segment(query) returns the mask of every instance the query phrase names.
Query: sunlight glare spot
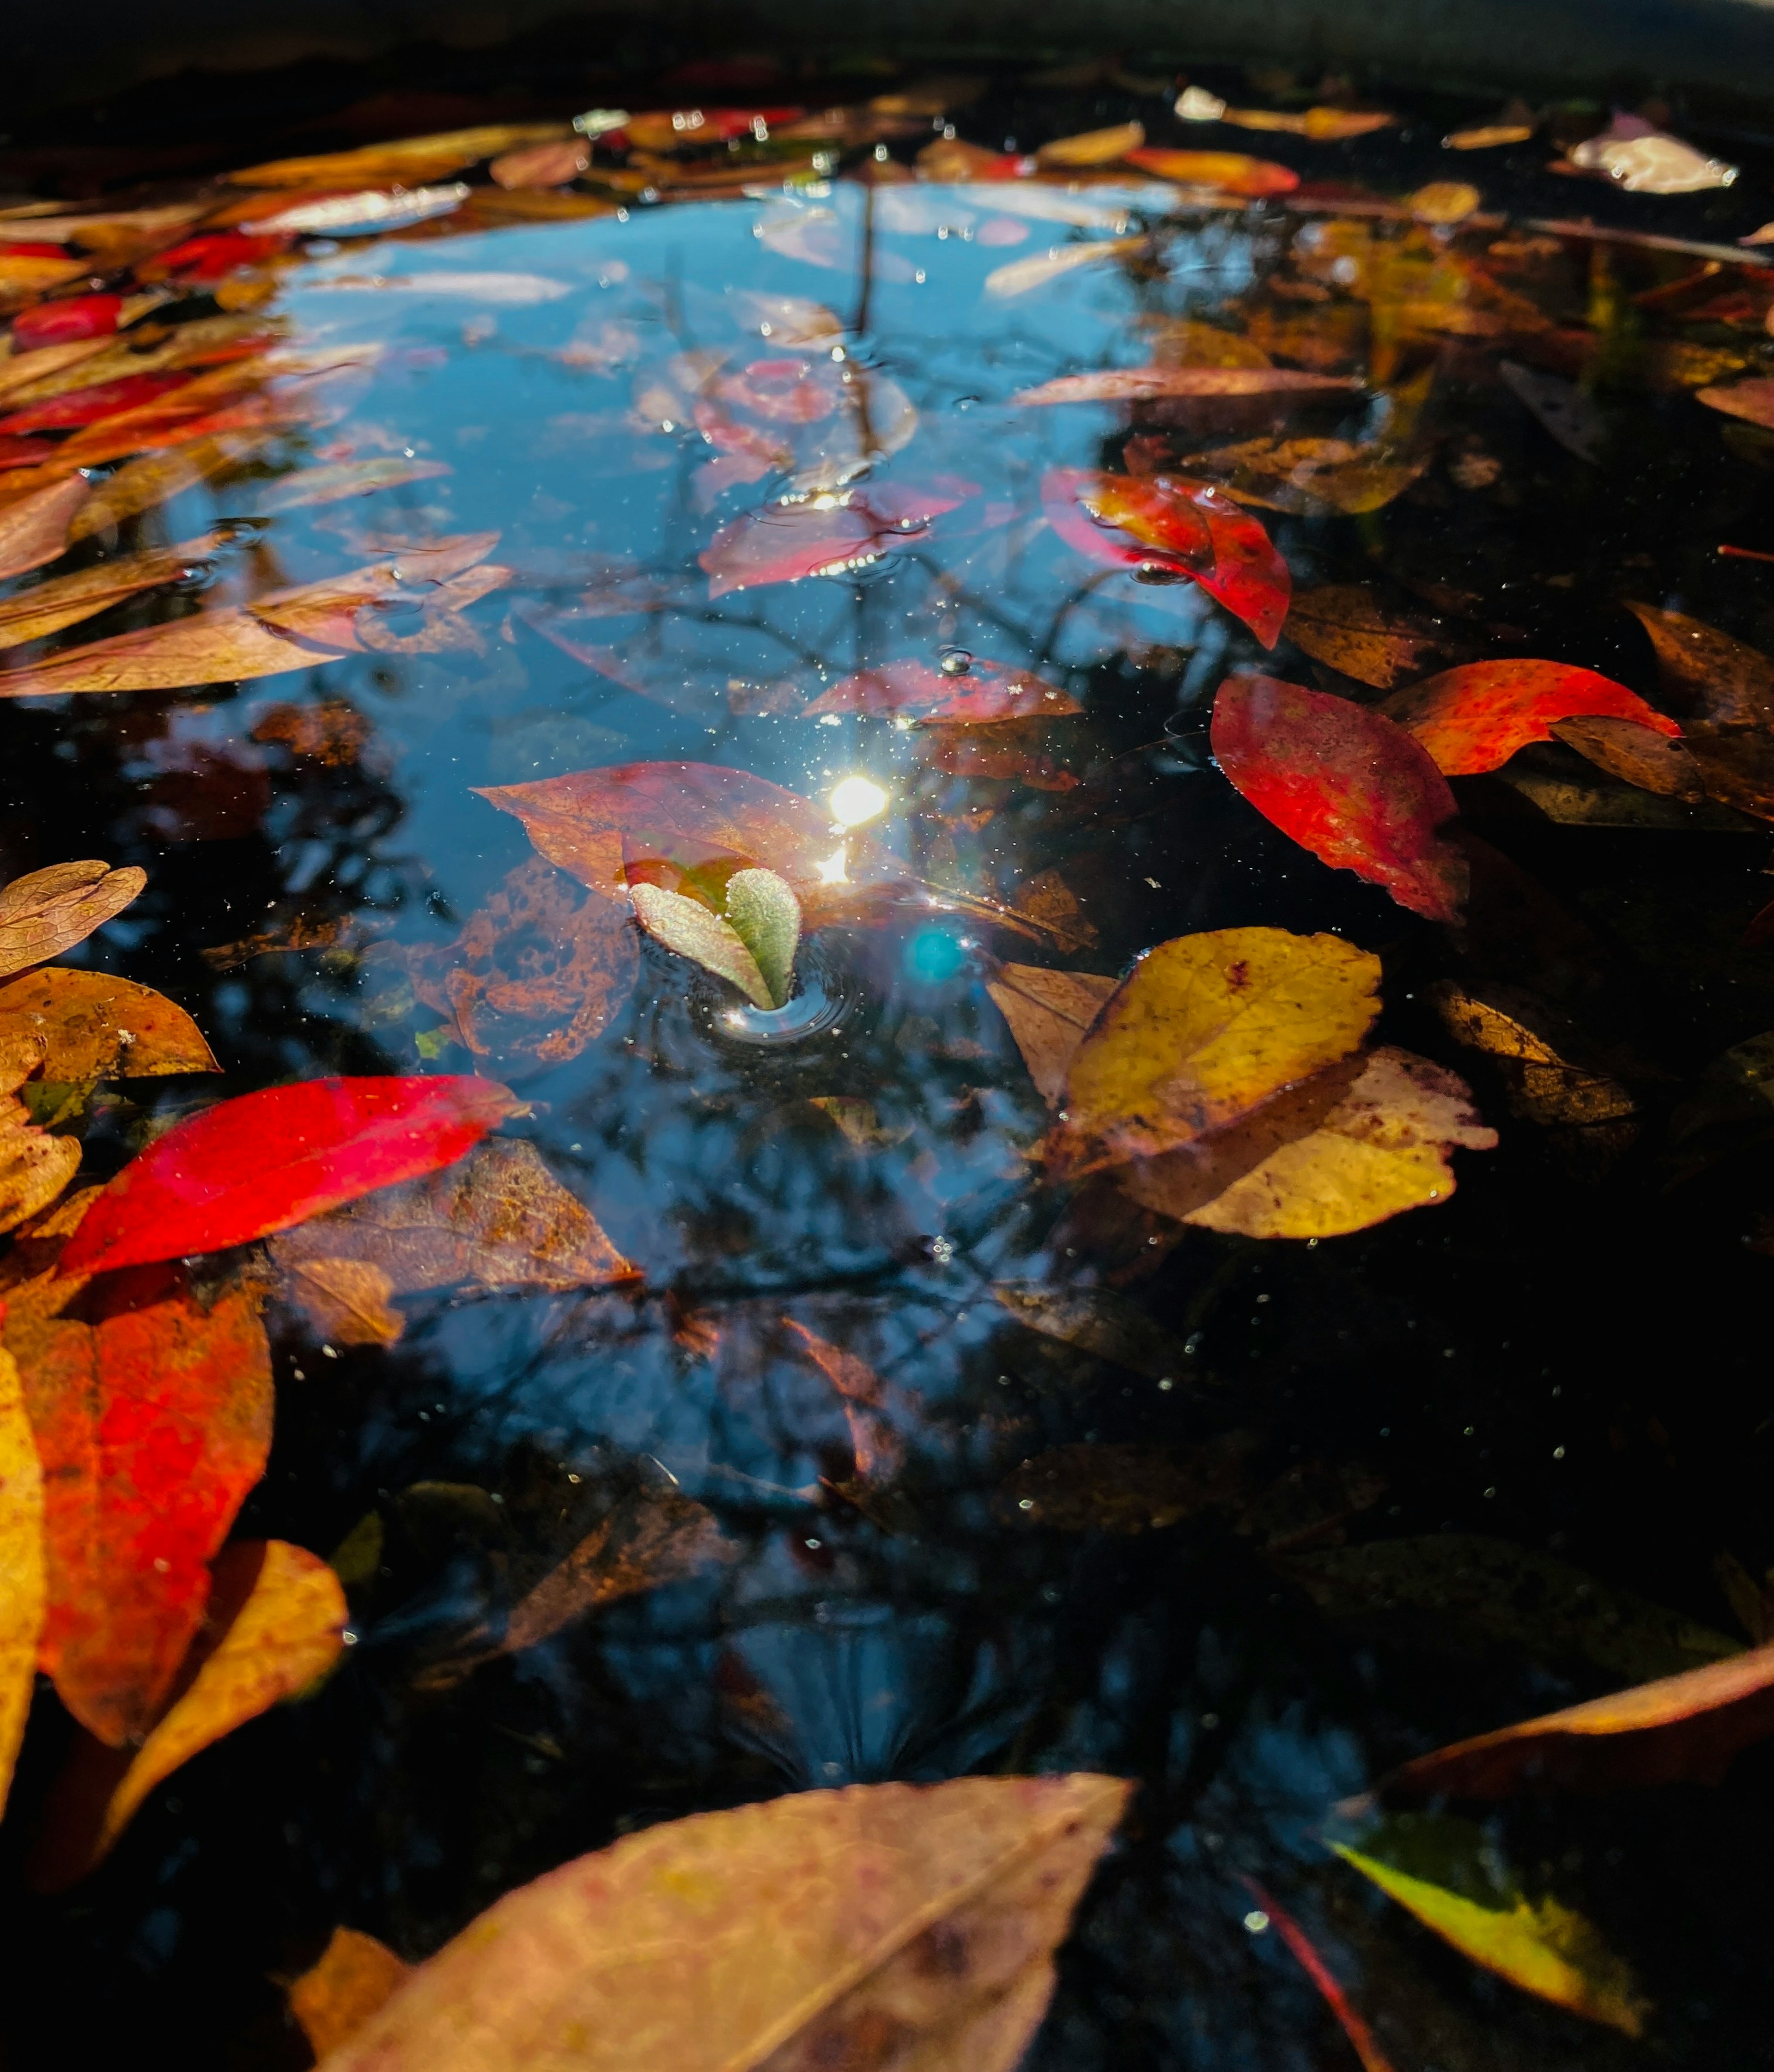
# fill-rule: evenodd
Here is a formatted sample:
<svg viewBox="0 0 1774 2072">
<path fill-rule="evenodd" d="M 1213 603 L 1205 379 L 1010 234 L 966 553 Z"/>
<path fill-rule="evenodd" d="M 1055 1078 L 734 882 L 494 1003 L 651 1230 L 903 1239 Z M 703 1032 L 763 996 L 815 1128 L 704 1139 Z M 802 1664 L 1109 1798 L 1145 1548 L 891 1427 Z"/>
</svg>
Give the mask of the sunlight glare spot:
<svg viewBox="0 0 1774 2072">
<path fill-rule="evenodd" d="M 868 779 L 856 775 L 842 779 L 830 794 L 829 804 L 836 823 L 845 828 L 860 825 L 880 816 L 889 803 L 887 793 Z"/>
</svg>

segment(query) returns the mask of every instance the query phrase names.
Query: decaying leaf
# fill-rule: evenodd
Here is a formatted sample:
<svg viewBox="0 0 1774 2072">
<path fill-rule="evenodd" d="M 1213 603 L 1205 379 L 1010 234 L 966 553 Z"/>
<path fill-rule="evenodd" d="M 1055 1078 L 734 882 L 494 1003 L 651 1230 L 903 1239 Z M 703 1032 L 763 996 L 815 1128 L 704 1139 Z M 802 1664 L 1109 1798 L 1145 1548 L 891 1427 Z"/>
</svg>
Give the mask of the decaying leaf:
<svg viewBox="0 0 1774 2072">
<path fill-rule="evenodd" d="M 1314 660 L 1359 682 L 1388 691 L 1419 676 L 1445 646 L 1435 627 L 1415 617 L 1386 610 L 1370 588 L 1360 585 L 1324 585 L 1293 594 L 1284 630 L 1288 639 Z"/>
<path fill-rule="evenodd" d="M 1450 1819 L 1403 1815 L 1383 1823 L 1365 1837 L 1361 1849 L 1333 1841 L 1337 1854 L 1467 1957 L 1530 1992 L 1636 2038 L 1651 2011 L 1628 1967 L 1587 1920 L 1549 1895 L 1530 1901 L 1497 1863 L 1482 1830 Z"/>
<path fill-rule="evenodd" d="M 0 976 L 17 972 L 59 955 L 83 940 L 133 902 L 146 886 L 146 873 L 138 865 L 116 869 L 95 860 L 55 865 L 12 880 L 0 892 Z"/>
<path fill-rule="evenodd" d="M 1669 704 L 1681 717 L 1717 729 L 1742 727 L 1774 728 L 1774 663 L 1755 649 L 1700 620 L 1684 614 L 1627 601 L 1626 606 L 1642 623 L 1656 652 L 1661 687 Z"/>
<path fill-rule="evenodd" d="M 1473 775 L 1497 769 L 1521 746 L 1550 738 L 1551 725 L 1566 718 L 1599 715 L 1628 719 L 1669 737 L 1681 734 L 1679 726 L 1624 686 L 1592 670 L 1548 660 L 1525 660 L 1471 663 L 1451 669 L 1389 697 L 1380 709 L 1416 736 L 1444 774 Z"/>
<path fill-rule="evenodd" d="M 1495 981 L 1439 980 L 1425 994 L 1454 1040 L 1489 1055 L 1504 1080 L 1512 1112 L 1543 1125 L 1617 1128 L 1636 1113 L 1637 1102 L 1595 1046 L 1567 1013 L 1523 990 Z"/>
<path fill-rule="evenodd" d="M 1188 1371 L 1189 1355 L 1184 1345 L 1159 1325 L 1134 1301 L 1107 1288 L 1053 1288 L 1032 1282 L 1000 1282 L 993 1285 L 992 1295 L 1016 1320 L 1033 1330 L 1153 1380 L 1173 1380 Z"/>
<path fill-rule="evenodd" d="M 532 2058 L 532 2037 L 569 2036 L 581 2072 L 634 2072 L 639 2038 L 677 2072 L 754 2072 L 768 2064 L 861 2062 L 885 2046 L 979 2072 L 1010 2072 L 1026 2049 L 1053 1989 L 1052 1957 L 1086 1880 L 1125 1806 L 1130 1787 L 1117 1779 L 1079 1775 L 1037 1778 L 970 1778 L 928 1786 L 886 1784 L 801 1794 L 654 1826 L 511 1893 L 425 1964 L 333 2056 L 328 2072 L 430 2072 L 472 2033 L 483 2072 L 516 2072 Z"/>
<path fill-rule="evenodd" d="M 1004 1015 L 1036 1087 L 1051 1108 L 1060 1104 L 1073 1054 L 1105 1002 L 1120 983 L 1112 977 L 1012 964 L 1003 965 L 986 990 Z"/>
<path fill-rule="evenodd" d="M 1498 1799 L 1525 1789 L 1600 1791 L 1686 1779 L 1718 1783 L 1738 1753 L 1774 1733 L 1774 1646 L 1764 1645 L 1747 1652 L 1460 1741 L 1415 1759 L 1388 1777 L 1379 1789 L 1386 1797 Z"/>
<path fill-rule="evenodd" d="M 286 1988 L 290 2008 L 319 2064 L 372 2016 L 410 1975 L 413 1968 L 373 1936 L 342 1926 L 335 1928 L 319 1959 Z"/>
<path fill-rule="evenodd" d="M 202 1619 L 211 1585 L 208 1568 L 241 1502 L 262 1472 L 271 1437 L 271 1361 L 255 1291 L 236 1287 L 205 1308 L 195 1299 L 182 1268 L 157 1265 L 87 1285 L 79 1279 L 43 1275 L 8 1289 L 4 1341 L 18 1363 L 44 1474 L 47 1608 L 41 1658 L 68 1709 L 100 1741 L 119 1748 L 152 1726 Z"/>
<path fill-rule="evenodd" d="M 175 1696 L 117 1776 L 117 1753 L 100 1741 L 77 1745 L 53 1796 L 33 1868 L 38 1889 L 58 1890 L 86 1874 L 106 1856 L 148 1795 L 178 1769 L 207 1747 L 322 1676 L 339 1657 L 348 1614 L 342 1585 L 329 1564 L 299 1547 L 273 1540 L 233 1542 L 216 1557 L 203 1630 L 195 1639 Z"/>
<path fill-rule="evenodd" d="M 1058 949 L 1067 953 L 1087 949 L 1097 944 L 1099 931 L 1084 911 L 1084 904 L 1056 867 L 1036 873 L 1017 889 L 1014 910 L 1045 931 Z"/>
<path fill-rule="evenodd" d="M 1237 676 L 1222 684 L 1214 702 L 1210 737 L 1215 759 L 1230 782 L 1263 816 L 1327 864 L 1382 886 L 1398 903 L 1431 919 L 1456 923 L 1470 883 L 1466 859 L 1448 832 L 1458 810 L 1444 778 L 1422 744 L 1385 715 L 1341 698 L 1262 676 Z"/>
<path fill-rule="evenodd" d="M 13 1230 L 51 1203 L 72 1180 L 81 1158 L 78 1139 L 55 1136 L 32 1125 L 18 1090 L 40 1069 L 45 1050 L 43 1038 L 35 1032 L 0 1025 L 0 1231 Z"/>
<path fill-rule="evenodd" d="M 1306 516 L 1365 515 L 1389 505 L 1426 471 L 1429 454 L 1401 454 L 1381 444 L 1365 446 L 1337 438 L 1264 438 L 1213 450 L 1199 456 L 1194 465 L 1223 480 L 1230 495 L 1244 504 Z"/>
<path fill-rule="evenodd" d="M 507 1622 L 499 1643 L 503 1652 L 513 1653 L 538 1645 L 580 1617 L 625 1597 L 683 1579 L 708 1563 L 733 1560 L 738 1549 L 723 1536 L 712 1512 L 674 1490 L 642 1490 L 624 1499 L 515 1605 Z"/>
<path fill-rule="evenodd" d="M 1742 1653 L 1738 1643 L 1631 1593 L 1605 1586 L 1571 1564 L 1501 1540 L 1467 1533 L 1445 1533 L 1370 1543 L 1287 1557 L 1286 1570 L 1333 1617 L 1356 1617 L 1379 1612 L 1425 1615 L 1416 1622 L 1424 1634 L 1452 1627 L 1552 1663 L 1580 1659 L 1611 1674 L 1636 1678 L 1671 1675 Z"/>
<path fill-rule="evenodd" d="M 1336 937 L 1259 927 L 1218 931 L 1176 939 L 1151 951 L 1104 1005 L 1074 1058 L 1049 1156 L 1057 1168 L 1070 1170 L 1167 1152 L 1226 1125 L 1277 1092 L 1345 1056 L 1358 1045 L 1378 1010 L 1378 960 Z"/>
<path fill-rule="evenodd" d="M 903 1464 L 905 1449 L 897 1426 L 905 1420 L 905 1407 L 866 1362 L 790 1318 L 782 1319 L 798 1350 L 824 1375 L 842 1400 L 852 1441 L 856 1480 L 865 1486 L 889 1482 Z"/>
<path fill-rule="evenodd" d="M 400 1334 L 400 1318 L 387 1307 L 392 1297 L 469 1283 L 491 1289 L 601 1288 L 634 1280 L 637 1269 L 618 1253 L 589 1212 L 549 1171 L 533 1144 L 499 1137 L 485 1141 L 446 1170 L 373 1193 L 273 1238 L 273 1263 L 292 1280 L 289 1292 L 325 1336 L 342 1313 L 347 1342 L 388 1342 Z"/>
<path fill-rule="evenodd" d="M 218 1066 L 197 1026 L 186 1011 L 150 988 L 103 972 L 49 966 L 0 983 L 0 1032 L 20 1028 L 38 1036 L 45 1046 L 41 1071 L 45 1079 L 71 1082 L 109 1078 L 217 1071 Z"/>
<path fill-rule="evenodd" d="M 1549 730 L 1553 738 L 1572 748 L 1612 776 L 1657 795 L 1695 804 L 1707 796 L 1702 774 L 1686 742 L 1631 720 L 1601 715 L 1556 721 Z"/>
<path fill-rule="evenodd" d="M 42 1468 L 26 1408 L 18 1370 L 12 1355 L 0 1346 L 0 1810 L 3 1810 L 35 1690 L 39 1641 L 45 1615 L 46 1597 Z"/>
<path fill-rule="evenodd" d="M 913 1133 L 910 1124 L 884 1124 L 875 1102 L 854 1097 L 810 1096 L 810 1104 L 823 1112 L 853 1148 L 862 1152 L 881 1150 L 903 1142 Z"/>
</svg>

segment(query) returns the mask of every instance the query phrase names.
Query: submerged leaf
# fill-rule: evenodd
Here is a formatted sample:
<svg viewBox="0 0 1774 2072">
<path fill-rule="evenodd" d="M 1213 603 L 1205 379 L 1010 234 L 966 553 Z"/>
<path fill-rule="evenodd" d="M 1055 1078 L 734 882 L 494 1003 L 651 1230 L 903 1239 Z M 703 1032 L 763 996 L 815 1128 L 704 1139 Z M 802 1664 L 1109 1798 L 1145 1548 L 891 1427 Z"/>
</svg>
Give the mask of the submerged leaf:
<svg viewBox="0 0 1774 2072">
<path fill-rule="evenodd" d="M 697 559 L 709 576 L 711 599 L 736 590 L 811 577 L 850 575 L 918 541 L 937 516 L 957 508 L 971 491 L 968 487 L 884 483 L 839 500 L 823 495 L 813 501 L 778 504 L 737 518 L 722 526 Z"/>
<path fill-rule="evenodd" d="M 1678 726 L 1620 684 L 1586 668 L 1538 660 L 1513 660 L 1464 664 L 1391 696 L 1379 709 L 1415 735 L 1444 774 L 1474 775 L 1497 769 L 1524 745 L 1550 738 L 1552 723 L 1570 717 L 1600 715 L 1628 719 L 1672 737 L 1681 734 Z"/>
<path fill-rule="evenodd" d="M 10 975 L 57 956 L 84 939 L 138 898 L 146 883 L 146 873 L 136 865 L 115 869 L 99 861 L 82 861 L 51 866 L 12 880 L 0 892 L 0 975 Z"/>
<path fill-rule="evenodd" d="M 264 1089 L 218 1104 L 175 1126 L 122 1170 L 94 1201 L 62 1256 L 59 1270 L 64 1275 L 96 1272 L 225 1248 L 282 1230 L 373 1190 L 450 1166 L 518 1104 L 507 1087 L 474 1077 L 327 1078 Z"/>
<path fill-rule="evenodd" d="M 1344 1057 L 1360 1043 L 1378 1009 L 1379 960 L 1337 937 L 1251 927 L 1179 937 L 1149 952 L 1104 1006 L 1074 1057 L 1049 1156 L 1062 1170 L 1150 1156 L 1179 1147 L 1233 1121 L 1276 1092 Z"/>
<path fill-rule="evenodd" d="M 1630 1969 L 1586 1918 L 1549 1896 L 1533 1901 L 1493 1873 L 1483 1832 L 1461 1822 L 1402 1817 L 1366 1838 L 1362 1850 L 1333 1841 L 1336 1853 L 1461 1953 L 1520 1988 L 1636 2038 L 1653 2009 L 1641 1996 Z"/>
<path fill-rule="evenodd" d="M 275 631 L 248 610 L 226 608 L 204 611 L 60 652 L 44 661 L 0 672 L 0 697 L 179 689 L 281 674 L 314 666 L 337 653 Z"/>
<path fill-rule="evenodd" d="M 1227 678 L 1214 699 L 1210 737 L 1214 758 L 1230 781 L 1264 817 L 1328 865 L 1382 886 L 1402 906 L 1431 919 L 1457 923 L 1470 883 L 1465 856 L 1447 835 L 1458 810 L 1446 780 L 1420 742 L 1383 714 L 1342 699 L 1259 675 Z"/>
<path fill-rule="evenodd" d="M 515 1605 L 499 1641 L 502 1651 L 511 1654 L 540 1644 L 573 1621 L 604 1605 L 688 1577 L 708 1563 L 732 1560 L 739 1550 L 723 1536 L 712 1512 L 673 1490 L 640 1491 L 623 1500 Z"/>
<path fill-rule="evenodd" d="M 925 1786 L 893 1783 L 799 1794 L 653 1826 L 509 1893 L 425 1965 L 329 2061 L 329 2072 L 431 2072 L 474 2035 L 480 2072 L 522 2072 L 536 2035 L 569 2036 L 578 2072 L 640 2072 L 642 2049 L 671 2072 L 759 2072 L 769 2063 L 866 2062 L 889 2037 L 897 2049 L 979 2072 L 1010 2072 L 1022 2058 L 1053 1991 L 1053 1956 L 1093 1866 L 1123 1811 L 1130 1787 L 1115 1778 L 1078 1776 L 968 1778 Z"/>
<path fill-rule="evenodd" d="M 1685 614 L 1626 601 L 1625 606 L 1642 623 L 1656 652 L 1661 688 L 1670 704 L 1682 717 L 1714 728 L 1753 727 L 1774 730 L 1774 662 L 1756 650 L 1698 619 Z"/>
<path fill-rule="evenodd" d="M 1702 772 L 1686 743 L 1636 722 L 1618 717 L 1595 716 L 1561 720 L 1550 726 L 1550 737 L 1572 748 L 1611 775 L 1655 794 L 1697 804 L 1707 795 Z"/>
<path fill-rule="evenodd" d="M 178 547 L 151 549 L 102 561 L 90 568 L 45 582 L 0 601 L 0 645 L 13 645 L 47 636 L 145 590 L 189 578 L 219 543 L 217 535 L 207 535 Z"/>
<path fill-rule="evenodd" d="M 1413 618 L 1386 610 L 1369 587 L 1360 585 L 1323 585 L 1293 594 L 1284 630 L 1288 639 L 1316 661 L 1357 681 L 1386 691 L 1415 677 L 1439 654 L 1444 644 L 1432 627 Z"/>
<path fill-rule="evenodd" d="M 1188 1348 L 1157 1324 L 1131 1298 L 1105 1288 L 1052 1288 L 1033 1282 L 1002 1282 L 993 1285 L 992 1295 L 1009 1313 L 1028 1328 L 1154 1380 L 1172 1379 L 1188 1371 Z"/>
</svg>

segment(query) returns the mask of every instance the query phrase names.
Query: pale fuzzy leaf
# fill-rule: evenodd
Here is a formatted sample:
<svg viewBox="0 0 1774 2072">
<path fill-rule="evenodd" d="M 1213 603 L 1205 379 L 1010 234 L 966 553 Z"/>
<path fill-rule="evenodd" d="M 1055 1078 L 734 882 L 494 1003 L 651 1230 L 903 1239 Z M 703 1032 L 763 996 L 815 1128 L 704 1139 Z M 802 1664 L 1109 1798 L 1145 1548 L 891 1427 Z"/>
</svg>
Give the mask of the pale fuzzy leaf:
<svg viewBox="0 0 1774 2072">
<path fill-rule="evenodd" d="M 792 989 L 795 960 L 799 941 L 802 920 L 800 905 L 791 887 L 778 874 L 762 868 L 737 871 L 729 882 L 726 891 L 726 914 L 732 927 L 752 956 L 775 1008 L 786 1005 Z"/>
<path fill-rule="evenodd" d="M 45 1607 L 42 1474 L 36 1446 L 25 1410 L 17 1366 L 10 1353 L 0 1348 L 0 1808 L 3 1810 L 35 1688 L 38 1644 Z"/>
<path fill-rule="evenodd" d="M 665 946 L 737 986 L 757 1007 L 770 1011 L 777 1004 L 752 952 L 730 923 L 698 902 L 646 882 L 630 887 L 636 914 L 647 931 Z"/>
<path fill-rule="evenodd" d="M 873 2062 L 889 2035 L 900 2072 L 1011 2072 L 1026 2049 L 1053 1990 L 1053 1955 L 1094 1865 L 1123 1811 L 1131 1787 L 1116 1778 L 1077 1776 L 965 1778 L 926 1787 L 895 1783 L 795 1795 L 651 1827 L 509 1893 L 429 1961 L 329 2060 L 327 2072 L 429 2072 L 462 2062 L 462 2038 L 472 2036 L 476 2072 L 520 2072 L 536 2066 L 537 2038 L 568 2038 L 574 2072 L 733 2072 Z"/>
</svg>

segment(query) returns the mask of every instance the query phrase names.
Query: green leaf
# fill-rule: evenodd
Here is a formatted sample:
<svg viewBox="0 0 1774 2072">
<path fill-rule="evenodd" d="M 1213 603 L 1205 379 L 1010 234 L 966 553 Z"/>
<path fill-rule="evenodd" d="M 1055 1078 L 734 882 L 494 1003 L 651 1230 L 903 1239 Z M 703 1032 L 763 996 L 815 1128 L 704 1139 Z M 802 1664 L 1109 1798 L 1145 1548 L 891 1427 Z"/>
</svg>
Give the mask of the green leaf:
<svg viewBox="0 0 1774 2072">
<path fill-rule="evenodd" d="M 801 909 L 793 890 L 783 878 L 766 869 L 754 868 L 737 872 L 729 881 L 726 893 L 727 919 L 752 955 L 771 995 L 771 1005 L 779 1008 L 786 1004 L 792 989 L 794 964 L 801 931 Z"/>
<path fill-rule="evenodd" d="M 737 986 L 754 1005 L 767 1011 L 778 1005 L 753 953 L 733 925 L 697 901 L 643 882 L 630 886 L 636 914 L 647 931 L 667 948 Z"/>
<path fill-rule="evenodd" d="M 1483 1830 L 1466 1821 L 1431 1816 L 1400 1816 L 1382 1824 L 1363 1839 L 1370 1854 L 1333 1841 L 1336 1853 L 1464 1955 L 1521 1989 L 1636 2038 L 1652 2007 L 1638 1992 L 1632 1971 L 1587 1919 L 1548 1895 L 1530 1901 L 1490 1849 Z"/>
</svg>

